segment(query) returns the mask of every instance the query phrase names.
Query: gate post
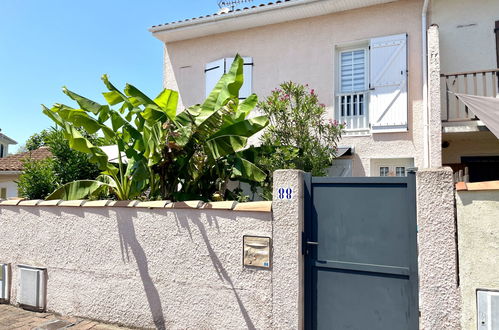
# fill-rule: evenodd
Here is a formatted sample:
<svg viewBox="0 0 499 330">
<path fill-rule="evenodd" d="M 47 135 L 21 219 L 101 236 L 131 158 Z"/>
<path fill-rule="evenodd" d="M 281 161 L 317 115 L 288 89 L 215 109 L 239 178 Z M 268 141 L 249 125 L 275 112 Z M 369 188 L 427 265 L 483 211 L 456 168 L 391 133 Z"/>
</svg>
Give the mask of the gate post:
<svg viewBox="0 0 499 330">
<path fill-rule="evenodd" d="M 273 293 L 273 329 L 303 329 L 304 325 L 304 258 L 302 254 L 302 233 L 304 229 L 304 172 L 299 170 L 279 170 L 274 172 L 273 181 L 273 269 L 272 273 Z"/>
<path fill-rule="evenodd" d="M 420 324 L 420 329 L 460 329 L 460 299 L 458 286 L 455 208 L 453 173 L 450 168 L 424 169 L 417 172 L 417 200 L 419 268 Z"/>
</svg>

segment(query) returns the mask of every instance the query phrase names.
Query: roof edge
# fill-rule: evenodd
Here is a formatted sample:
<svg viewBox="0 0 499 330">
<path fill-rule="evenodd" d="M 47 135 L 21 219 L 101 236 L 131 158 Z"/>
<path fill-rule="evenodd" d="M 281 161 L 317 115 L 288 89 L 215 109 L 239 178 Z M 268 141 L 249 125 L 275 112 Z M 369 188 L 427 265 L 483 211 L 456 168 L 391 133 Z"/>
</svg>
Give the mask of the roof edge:
<svg viewBox="0 0 499 330">
<path fill-rule="evenodd" d="M 4 134 L 2 133 L 0 133 L 0 138 L 2 138 L 8 141 L 9 142 L 11 142 L 8 144 L 12 144 L 14 145 L 18 144 L 18 142 L 10 138 Z"/>
<path fill-rule="evenodd" d="M 149 29 L 153 36 L 164 42 L 171 42 L 185 40 L 227 32 L 280 23 L 306 18 L 314 17 L 349 10 L 398 1 L 399 0 L 345 0 L 341 1 L 331 0 L 282 0 L 266 5 L 260 5 L 245 9 L 236 10 L 225 13 L 204 16 L 197 18 L 154 26 Z"/>
</svg>

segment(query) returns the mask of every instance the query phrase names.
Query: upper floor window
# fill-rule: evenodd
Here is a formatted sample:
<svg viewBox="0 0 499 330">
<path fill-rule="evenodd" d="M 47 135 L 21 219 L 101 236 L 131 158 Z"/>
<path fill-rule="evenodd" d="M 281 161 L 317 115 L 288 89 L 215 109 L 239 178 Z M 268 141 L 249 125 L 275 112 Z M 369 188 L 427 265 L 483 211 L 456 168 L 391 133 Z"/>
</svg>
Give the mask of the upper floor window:
<svg viewBox="0 0 499 330">
<path fill-rule="evenodd" d="M 3 144 L 0 144 L 0 158 L 2 158 L 6 155 L 4 155 L 5 151 L 5 148 Z"/>
<path fill-rule="evenodd" d="M 228 73 L 234 60 L 233 56 L 228 58 L 223 58 L 206 64 L 205 69 L 205 95 L 207 98 L 223 74 Z M 239 99 L 244 99 L 248 97 L 252 94 L 252 77 L 253 61 L 251 57 L 243 57 L 244 63 L 243 71 L 244 77 L 244 82 L 239 92 Z"/>
<path fill-rule="evenodd" d="M 407 35 L 403 34 L 370 39 L 365 42 L 365 47 L 347 48 L 338 48 L 338 70 L 336 106 L 336 117 L 340 121 L 346 123 L 347 134 L 359 134 L 383 132 L 394 132 L 407 131 Z"/>
</svg>

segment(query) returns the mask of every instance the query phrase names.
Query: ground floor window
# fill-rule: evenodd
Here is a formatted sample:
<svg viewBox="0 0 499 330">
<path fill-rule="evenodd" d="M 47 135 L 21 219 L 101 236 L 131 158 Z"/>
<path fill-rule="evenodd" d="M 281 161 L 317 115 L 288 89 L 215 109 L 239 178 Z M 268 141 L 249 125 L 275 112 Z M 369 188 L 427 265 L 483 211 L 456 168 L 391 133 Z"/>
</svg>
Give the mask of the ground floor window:
<svg viewBox="0 0 499 330">
<path fill-rule="evenodd" d="M 414 158 L 394 158 L 376 159 L 372 158 L 370 163 L 371 165 L 370 176 L 393 177 L 395 176 L 400 177 L 405 177 L 407 174 L 407 169 L 414 167 Z"/>
</svg>

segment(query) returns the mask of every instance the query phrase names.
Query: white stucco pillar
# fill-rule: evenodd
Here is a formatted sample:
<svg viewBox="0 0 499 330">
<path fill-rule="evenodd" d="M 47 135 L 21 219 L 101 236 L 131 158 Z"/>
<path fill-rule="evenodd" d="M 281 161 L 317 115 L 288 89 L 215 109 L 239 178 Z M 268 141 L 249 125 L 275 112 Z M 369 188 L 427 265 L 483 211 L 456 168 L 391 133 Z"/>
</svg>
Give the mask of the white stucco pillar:
<svg viewBox="0 0 499 330">
<path fill-rule="evenodd" d="M 301 239 L 304 221 L 304 172 L 297 170 L 279 170 L 274 173 L 273 204 L 273 270 L 272 274 L 273 292 L 273 329 L 303 329 L 304 323 L 304 258 L 302 254 Z"/>
<path fill-rule="evenodd" d="M 421 170 L 417 172 L 417 189 L 418 255 L 420 322 L 420 329 L 428 330 L 433 329 L 460 329 L 460 300 L 458 284 L 456 232 L 454 201 L 453 173 L 450 168 Z"/>
<path fill-rule="evenodd" d="M 428 30 L 428 96 L 429 118 L 429 151 L 430 155 L 429 160 L 429 164 L 430 168 L 437 168 L 442 166 L 442 150 L 441 146 L 442 142 L 441 102 L 441 97 L 445 97 L 445 95 L 441 95 L 440 60 L 439 37 L 438 25 L 431 25 Z"/>
</svg>

